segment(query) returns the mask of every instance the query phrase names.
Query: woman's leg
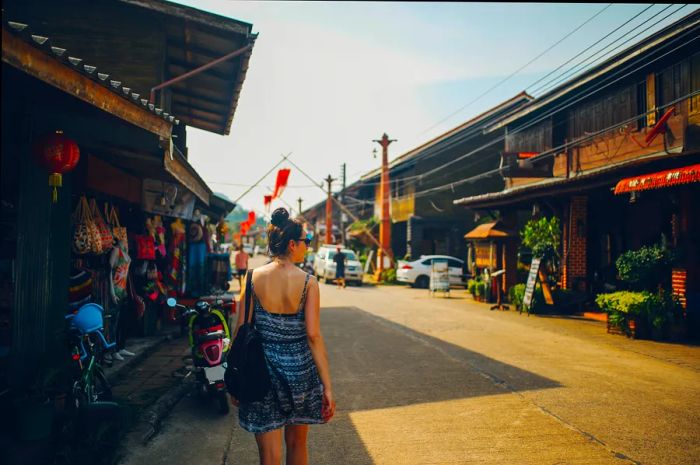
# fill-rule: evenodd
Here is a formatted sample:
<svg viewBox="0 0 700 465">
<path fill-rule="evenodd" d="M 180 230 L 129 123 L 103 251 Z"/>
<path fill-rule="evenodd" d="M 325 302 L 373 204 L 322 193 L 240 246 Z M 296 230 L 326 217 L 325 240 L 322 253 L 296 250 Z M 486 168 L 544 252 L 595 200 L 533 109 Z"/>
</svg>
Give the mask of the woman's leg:
<svg viewBox="0 0 700 465">
<path fill-rule="evenodd" d="M 308 425 L 287 425 L 285 429 L 286 459 L 286 465 L 308 465 L 308 461 L 307 438 L 309 427 Z"/>
<path fill-rule="evenodd" d="M 265 433 L 256 434 L 255 436 L 259 452 L 261 465 L 280 465 L 282 452 L 282 428 Z"/>
</svg>

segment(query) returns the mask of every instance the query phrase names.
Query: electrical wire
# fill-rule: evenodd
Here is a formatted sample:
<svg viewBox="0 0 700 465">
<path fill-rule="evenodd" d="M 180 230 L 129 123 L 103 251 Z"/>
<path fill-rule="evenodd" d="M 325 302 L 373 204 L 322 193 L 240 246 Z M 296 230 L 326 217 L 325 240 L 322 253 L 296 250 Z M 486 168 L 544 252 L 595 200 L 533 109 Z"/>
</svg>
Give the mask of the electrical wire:
<svg viewBox="0 0 700 465">
<path fill-rule="evenodd" d="M 640 69 L 653 63 L 681 48 L 698 39 L 698 35 L 695 35 L 692 39 L 653 59 L 648 62 L 641 58 L 634 62 L 630 63 L 613 74 L 604 78 L 603 81 L 596 86 L 589 92 L 579 97 L 574 96 L 537 118 L 517 128 L 512 132 L 508 134 L 509 136 L 519 133 L 552 116 L 552 115 L 572 106 L 581 101 L 595 94 L 626 77 L 636 72 Z M 469 152 L 439 166 L 420 175 L 421 177 L 425 177 L 435 172 L 439 171 L 480 151 L 505 140 L 505 134 Z M 671 45 L 689 34 L 696 33 L 699 29 L 696 24 L 674 39 L 660 47 L 660 49 L 667 47 Z M 643 60 L 644 64 L 621 76 L 604 85 L 600 85 L 607 80 L 637 64 Z"/>
<path fill-rule="evenodd" d="M 559 44 L 579 30 L 588 23 L 601 14 L 614 4 L 610 3 L 585 21 L 538 55 L 497 83 L 460 108 L 441 120 L 437 123 L 420 133 L 419 136 L 426 133 L 462 111 L 486 95 L 490 92 L 504 83 L 531 64 L 540 58 Z"/>
<path fill-rule="evenodd" d="M 483 125 L 476 126 L 463 134 L 461 134 L 446 145 L 444 144 L 426 149 L 421 155 L 411 160 L 415 162 L 431 156 L 436 152 L 446 150 L 456 145 L 463 143 L 477 135 L 481 135 L 481 130 L 488 124 L 481 124 Z M 417 175 L 406 176 L 396 179 L 407 182 L 424 177 L 427 173 Z M 379 185 L 382 181 L 374 182 L 364 182 L 360 181 L 363 186 Z M 667 15 L 642 32 L 645 32 L 670 16 L 671 15 Z M 632 38 L 616 48 L 616 50 L 632 40 Z M 658 15 L 667 9 L 668 7 L 656 14 Z M 670 14 L 674 14 L 680 10 L 680 8 Z M 623 68 L 622 70 L 618 70 L 618 72 L 623 71 L 627 68 Z"/>
<path fill-rule="evenodd" d="M 669 5 L 661 11 L 626 33 L 597 52 L 590 56 L 582 60 L 559 76 L 554 78 L 536 89 L 532 90 L 533 93 L 540 93 L 544 94 L 557 87 L 560 83 L 569 78 L 574 74 L 579 72 L 583 72 L 586 66 L 594 65 L 593 62 L 585 64 L 589 60 L 602 52 L 609 47 L 625 37 L 646 23 L 665 11 L 673 5 Z M 636 36 L 632 37 L 606 53 L 603 56 L 596 58 L 601 60 L 607 57 L 638 37 L 638 35 L 646 32 L 687 6 L 686 3 L 654 23 L 642 31 Z M 585 65 L 580 68 L 581 63 Z"/>
<path fill-rule="evenodd" d="M 700 95 L 700 90 L 696 90 L 666 104 L 651 110 L 640 113 L 630 118 L 587 135 L 541 153 L 530 160 L 541 160 L 555 156 L 562 150 L 582 144 L 604 133 L 625 125 L 639 119 L 656 110 L 663 110 L 684 100 Z M 457 181 L 456 181 L 412 194 L 414 198 L 424 197 L 428 194 L 481 179 L 503 171 L 504 167 L 500 167 Z M 402 200 L 411 196 L 397 197 L 396 200 Z"/>
<path fill-rule="evenodd" d="M 530 89 L 554 74 L 569 63 L 597 45 L 598 44 L 625 26 L 648 10 L 657 4 L 652 4 L 647 7 L 619 26 L 615 28 L 609 33 L 580 52 L 544 76 L 540 78 L 531 84 L 525 87 L 525 89 Z"/>
</svg>

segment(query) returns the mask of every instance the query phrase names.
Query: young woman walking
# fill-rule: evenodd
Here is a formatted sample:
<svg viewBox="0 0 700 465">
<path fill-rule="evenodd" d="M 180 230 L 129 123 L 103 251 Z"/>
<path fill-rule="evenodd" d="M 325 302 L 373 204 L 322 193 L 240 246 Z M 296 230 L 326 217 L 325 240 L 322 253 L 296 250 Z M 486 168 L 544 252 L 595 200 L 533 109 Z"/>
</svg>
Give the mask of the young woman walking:
<svg viewBox="0 0 700 465">
<path fill-rule="evenodd" d="M 282 452 L 282 434 L 286 442 L 286 465 L 308 465 L 307 437 L 310 424 L 326 423 L 334 416 L 335 408 L 325 345 L 320 330 L 320 300 L 318 283 L 314 278 L 295 265 L 303 261 L 310 239 L 299 221 L 290 219 L 286 209 L 280 208 L 273 212 L 271 223 L 268 229 L 269 248 L 272 262 L 249 272 L 253 273 L 250 289 L 245 283 L 239 301 L 245 303 L 245 294 L 250 292 L 255 316 L 255 325 L 263 339 L 263 346 L 273 387 L 263 401 L 244 403 L 232 399 L 233 404 L 239 406 L 239 419 L 241 427 L 255 435 L 262 465 L 280 465 Z M 239 311 L 236 332 L 243 323 L 245 311 Z"/>
</svg>

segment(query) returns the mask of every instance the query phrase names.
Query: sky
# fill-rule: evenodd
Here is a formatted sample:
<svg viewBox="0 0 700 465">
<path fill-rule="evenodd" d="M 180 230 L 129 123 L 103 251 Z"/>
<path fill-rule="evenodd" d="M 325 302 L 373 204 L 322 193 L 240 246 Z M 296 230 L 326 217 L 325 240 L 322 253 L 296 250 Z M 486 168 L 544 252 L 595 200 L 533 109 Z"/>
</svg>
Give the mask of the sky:
<svg viewBox="0 0 700 465">
<path fill-rule="evenodd" d="M 347 185 L 380 166 L 381 156 L 374 158 L 371 151 L 382 149 L 372 141 L 386 133 L 397 141 L 389 146 L 389 160 L 393 159 L 525 90 L 540 95 L 533 83 L 612 31 L 613 35 L 571 63 L 570 67 L 614 40 L 622 38 L 597 56 L 602 60 L 608 51 L 619 51 L 698 8 L 685 6 L 654 5 L 622 29 L 621 25 L 652 4 L 587 4 L 340 2 L 269 2 L 209 0 L 178 0 L 182 4 L 250 23 L 258 35 L 229 136 L 222 136 L 188 127 L 189 160 L 213 191 L 236 200 L 286 155 L 313 179 L 313 183 L 287 161 L 277 168 L 292 168 L 288 186 L 280 199 L 273 202 L 272 210 L 280 206 L 296 209 L 301 197 L 304 210 L 326 198 L 318 186 L 327 175 L 339 179 L 342 163 L 346 163 Z M 275 184 L 276 169 L 238 202 L 243 207 L 264 214 L 263 198 Z M 612 5 L 526 67 L 528 63 L 606 7 Z M 651 20 L 625 37 L 621 36 L 647 19 Z M 677 11 L 647 31 L 641 32 L 672 12 Z M 516 71 L 515 75 L 485 94 L 488 90 Z M 333 191 L 341 189 L 337 180 Z"/>
</svg>

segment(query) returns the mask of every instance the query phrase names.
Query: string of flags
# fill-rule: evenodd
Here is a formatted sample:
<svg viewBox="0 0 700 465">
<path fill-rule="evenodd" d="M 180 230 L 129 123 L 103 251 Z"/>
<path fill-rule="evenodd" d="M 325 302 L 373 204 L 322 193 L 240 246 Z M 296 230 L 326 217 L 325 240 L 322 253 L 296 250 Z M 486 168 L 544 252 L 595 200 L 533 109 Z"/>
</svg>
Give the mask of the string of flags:
<svg viewBox="0 0 700 465">
<path fill-rule="evenodd" d="M 278 171 L 273 194 L 264 196 L 264 205 L 267 213 L 269 213 L 270 207 L 273 200 L 281 196 L 287 186 L 291 170 L 287 168 L 285 168 Z M 245 236 L 254 224 L 256 219 L 255 212 L 251 211 L 248 215 L 248 219 L 240 223 L 240 228 L 238 236 L 236 237 Z"/>
</svg>

